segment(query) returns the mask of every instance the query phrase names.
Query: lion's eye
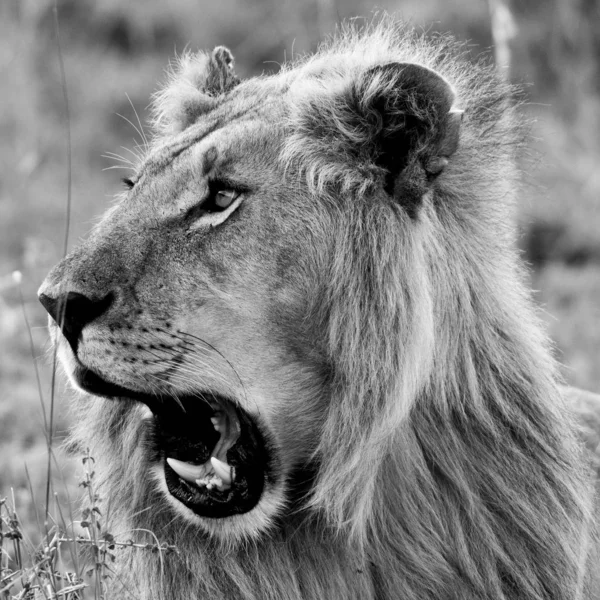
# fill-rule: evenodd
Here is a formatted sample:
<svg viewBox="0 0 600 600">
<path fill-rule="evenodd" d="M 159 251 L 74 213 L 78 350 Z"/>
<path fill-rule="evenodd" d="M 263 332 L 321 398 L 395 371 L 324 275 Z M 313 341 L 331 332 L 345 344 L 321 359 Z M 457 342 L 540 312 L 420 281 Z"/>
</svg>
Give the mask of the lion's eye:
<svg viewBox="0 0 600 600">
<path fill-rule="evenodd" d="M 209 192 L 206 198 L 198 207 L 199 211 L 204 214 L 209 213 L 217 213 L 227 211 L 236 201 L 241 196 L 241 192 L 232 188 L 221 182 L 215 181 L 209 183 Z"/>
<path fill-rule="evenodd" d="M 236 200 L 240 193 L 233 190 L 223 189 L 215 193 L 214 198 L 214 203 L 216 208 L 223 210 L 227 208 Z"/>
<path fill-rule="evenodd" d="M 215 213 L 224 212 L 232 206 L 240 196 L 241 192 L 233 189 L 222 182 L 213 181 L 209 183 L 209 190 L 206 197 L 197 207 L 194 211 L 194 216 L 197 217 L 207 213 Z"/>
<path fill-rule="evenodd" d="M 243 191 L 233 189 L 222 182 L 209 182 L 209 191 L 205 199 L 197 205 L 191 208 L 187 213 L 186 217 L 191 223 L 189 230 L 197 229 L 207 225 L 213 227 L 221 223 L 228 218 L 231 213 L 234 212 L 241 202 L 243 197 Z"/>
</svg>

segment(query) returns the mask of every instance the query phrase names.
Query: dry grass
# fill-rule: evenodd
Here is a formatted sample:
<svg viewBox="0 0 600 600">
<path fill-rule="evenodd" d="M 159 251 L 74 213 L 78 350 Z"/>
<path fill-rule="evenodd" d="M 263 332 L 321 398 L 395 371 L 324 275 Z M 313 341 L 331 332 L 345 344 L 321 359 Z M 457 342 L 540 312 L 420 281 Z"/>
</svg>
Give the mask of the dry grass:
<svg viewBox="0 0 600 600">
<path fill-rule="evenodd" d="M 16 508 L 15 498 L 0 498 L 0 599 L 38 600 L 45 599 L 81 600 L 86 597 L 92 597 L 96 600 L 106 600 L 108 581 L 117 576 L 112 568 L 117 552 L 127 551 L 168 553 L 177 551 L 176 547 L 160 544 L 151 534 L 149 542 L 143 544 L 111 533 L 109 519 L 100 510 L 100 498 L 95 489 L 94 459 L 88 453 L 82 460 L 84 471 L 79 485 L 84 491 L 84 502 L 79 519 L 75 520 L 71 514 L 65 515 L 58 500 L 47 510 L 43 523 L 38 520 L 37 527 L 42 539 L 35 544 L 27 534 Z M 137 597 L 135 590 L 130 590 L 131 598 Z"/>
</svg>

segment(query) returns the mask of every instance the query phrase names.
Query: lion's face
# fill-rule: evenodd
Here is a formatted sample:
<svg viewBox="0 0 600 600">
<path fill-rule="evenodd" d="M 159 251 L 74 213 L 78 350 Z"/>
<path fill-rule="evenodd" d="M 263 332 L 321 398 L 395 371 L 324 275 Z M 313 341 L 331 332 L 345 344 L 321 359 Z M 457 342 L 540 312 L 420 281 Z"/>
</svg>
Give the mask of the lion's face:
<svg viewBox="0 0 600 600">
<path fill-rule="evenodd" d="M 362 436 L 378 437 L 373 425 L 378 413 L 366 400 L 389 384 L 383 364 L 421 353 L 429 340 L 427 329 L 410 323 L 410 306 L 425 307 L 429 301 L 418 289 L 389 298 L 390 314 L 400 328 L 420 330 L 400 351 L 378 324 L 380 307 L 372 303 L 392 276 L 401 284 L 398 258 L 402 252 L 418 254 L 420 204 L 432 202 L 429 192 L 457 146 L 460 111 L 453 111 L 454 91 L 444 79 L 429 68 L 398 62 L 332 68 L 327 83 L 325 63 L 240 84 L 232 73 L 230 54 L 218 48 L 211 56 L 184 57 L 178 78 L 158 98 L 159 137 L 128 184 L 129 188 L 84 244 L 53 269 L 40 291 L 40 299 L 56 323 L 61 360 L 73 384 L 87 393 L 130 402 L 132 419 L 139 418 L 141 449 L 149 473 L 177 512 L 214 533 L 251 535 L 265 528 L 288 502 L 297 502 L 315 477 L 350 490 L 343 478 L 352 477 L 359 487 L 366 481 L 345 463 L 375 461 L 358 448 Z M 371 353 L 372 370 L 350 357 L 363 346 L 380 348 L 381 360 Z M 348 407 L 330 399 L 341 393 L 354 379 L 359 382 Z M 140 413 L 138 401 L 151 410 Z"/>
<path fill-rule="evenodd" d="M 63 329 L 57 336 L 62 363 L 71 381 L 83 391 L 112 398 L 140 400 L 153 411 L 143 425 L 151 430 L 148 460 L 158 483 L 181 513 L 190 518 L 223 519 L 259 511 L 259 521 L 271 517 L 282 501 L 286 474 L 309 456 L 314 441 L 298 430 L 288 407 L 293 404 L 306 421 L 317 416 L 311 405 L 319 390 L 313 368 L 319 361 L 315 335 L 305 325 L 315 290 L 315 257 L 306 251 L 306 239 L 319 234 L 308 230 L 311 206 L 299 206 L 301 194 L 286 186 L 284 174 L 277 167 L 278 135 L 272 108 L 258 109 L 242 97 L 234 99 L 235 116 L 228 104 L 163 143 L 150 154 L 129 183 L 130 190 L 107 215 L 84 244 L 54 268 L 40 291 L 43 303 Z"/>
</svg>

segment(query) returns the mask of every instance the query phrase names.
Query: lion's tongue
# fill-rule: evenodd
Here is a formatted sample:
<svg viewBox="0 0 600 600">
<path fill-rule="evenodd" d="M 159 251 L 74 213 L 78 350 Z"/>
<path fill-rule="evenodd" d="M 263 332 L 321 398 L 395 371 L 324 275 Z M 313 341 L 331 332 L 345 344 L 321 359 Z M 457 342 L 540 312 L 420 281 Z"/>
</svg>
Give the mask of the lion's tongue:
<svg viewBox="0 0 600 600">
<path fill-rule="evenodd" d="M 230 407 L 217 406 L 214 415 L 211 419 L 214 429 L 220 433 L 220 437 L 211 454 L 210 460 L 200 465 L 195 465 L 170 457 L 166 459 L 169 465 L 181 479 L 209 489 L 216 487 L 222 491 L 230 488 L 235 479 L 235 471 L 226 461 L 226 453 L 236 442 L 240 435 L 240 425 L 235 410 Z"/>
</svg>

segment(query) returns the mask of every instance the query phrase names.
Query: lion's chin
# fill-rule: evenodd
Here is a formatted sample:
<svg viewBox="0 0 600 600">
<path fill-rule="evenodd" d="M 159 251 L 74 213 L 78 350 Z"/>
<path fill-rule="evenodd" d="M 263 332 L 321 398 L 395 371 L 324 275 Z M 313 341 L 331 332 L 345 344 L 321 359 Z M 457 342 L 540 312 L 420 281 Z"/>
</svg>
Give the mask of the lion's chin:
<svg viewBox="0 0 600 600">
<path fill-rule="evenodd" d="M 109 381 L 77 361 L 71 377 L 76 386 L 87 393 L 119 401 L 134 401 L 144 403 L 153 415 L 145 421 L 144 447 L 151 472 L 173 507 L 187 519 L 200 519 L 206 530 L 208 521 L 220 522 L 255 513 L 251 519 L 244 518 L 240 524 L 247 534 L 254 535 L 254 530 L 262 530 L 272 519 L 278 502 L 274 503 L 273 490 L 278 488 L 274 466 L 274 452 L 257 420 L 229 398 L 205 391 L 179 396 L 161 395 L 131 390 Z"/>
<path fill-rule="evenodd" d="M 207 518 L 190 509 L 169 492 L 167 484 L 163 465 L 155 465 L 150 469 L 150 474 L 174 511 L 180 518 L 196 526 L 200 530 L 209 534 L 211 538 L 230 548 L 249 540 L 257 539 L 269 534 L 275 524 L 285 505 L 285 499 L 286 495 L 283 481 L 279 480 L 274 486 L 266 485 L 259 501 L 254 508 L 244 514 L 234 514 L 225 518 Z"/>
</svg>

